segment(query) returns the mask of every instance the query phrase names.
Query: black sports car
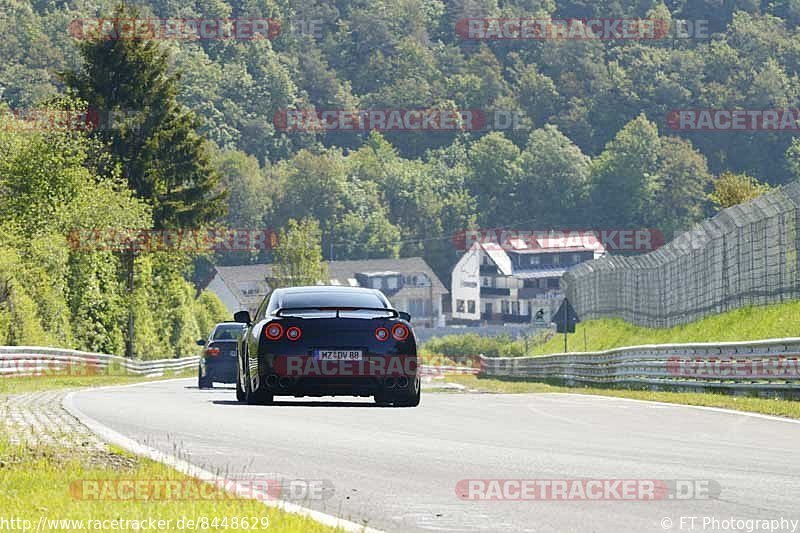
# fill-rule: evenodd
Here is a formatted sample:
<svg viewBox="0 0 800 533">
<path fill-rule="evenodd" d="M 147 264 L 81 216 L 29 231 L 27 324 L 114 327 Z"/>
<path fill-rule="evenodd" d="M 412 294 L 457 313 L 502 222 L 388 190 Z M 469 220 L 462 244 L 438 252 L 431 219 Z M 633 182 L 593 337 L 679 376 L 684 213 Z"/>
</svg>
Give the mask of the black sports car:
<svg viewBox="0 0 800 533">
<path fill-rule="evenodd" d="M 236 322 L 225 322 L 215 325 L 207 341 L 203 339 L 197 341 L 198 345 L 203 346 L 198 369 L 198 388 L 212 388 L 214 382 L 229 383 L 236 383 L 236 358 L 238 342 L 244 330 L 244 325 Z"/>
<path fill-rule="evenodd" d="M 309 286 L 274 290 L 262 303 L 254 318 L 246 311 L 236 313 L 235 319 L 247 326 L 239 346 L 237 390 L 237 400 L 253 404 L 270 404 L 276 395 L 295 396 L 373 396 L 378 404 L 411 407 L 419 405 L 421 392 L 415 338 L 408 314 L 394 310 L 380 290 L 330 286 Z"/>
</svg>

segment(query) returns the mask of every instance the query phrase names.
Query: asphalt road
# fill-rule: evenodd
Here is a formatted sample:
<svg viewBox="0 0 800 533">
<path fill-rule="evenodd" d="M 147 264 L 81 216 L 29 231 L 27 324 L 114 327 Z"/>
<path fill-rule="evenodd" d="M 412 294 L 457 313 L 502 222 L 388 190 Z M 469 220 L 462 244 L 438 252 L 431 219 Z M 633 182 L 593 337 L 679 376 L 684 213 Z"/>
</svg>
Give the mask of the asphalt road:
<svg viewBox="0 0 800 533">
<path fill-rule="evenodd" d="M 800 424 L 721 412 L 589 396 L 558 394 L 509 395 L 424 393 L 421 407 L 414 409 L 379 408 L 367 399 L 287 399 L 274 406 L 237 405 L 233 389 L 197 390 L 190 379 L 131 387 L 81 392 L 75 398 L 75 405 L 86 414 L 128 437 L 168 453 L 180 452 L 181 457 L 209 470 L 245 475 L 266 474 L 306 480 L 329 480 L 336 490 L 327 498 L 298 504 L 387 531 L 497 531 L 575 532 L 743 531 L 747 529 L 724 529 L 726 519 L 800 519 Z M 473 501 L 458 499 L 455 484 L 464 479 L 587 479 L 712 480 L 722 491 L 717 499 L 664 499 L 651 501 Z M 698 516 L 693 529 L 682 517 Z M 721 520 L 718 525 L 701 523 L 704 518 Z"/>
</svg>

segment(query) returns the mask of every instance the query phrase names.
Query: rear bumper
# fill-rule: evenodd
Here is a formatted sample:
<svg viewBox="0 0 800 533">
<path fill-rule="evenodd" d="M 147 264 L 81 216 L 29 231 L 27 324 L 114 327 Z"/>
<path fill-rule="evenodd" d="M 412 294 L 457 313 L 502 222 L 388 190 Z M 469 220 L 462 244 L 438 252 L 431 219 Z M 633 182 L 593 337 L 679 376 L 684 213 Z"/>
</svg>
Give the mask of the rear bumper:
<svg viewBox="0 0 800 533">
<path fill-rule="evenodd" d="M 416 376 L 386 377 L 382 378 L 372 377 L 337 378 L 315 377 L 302 377 L 292 378 L 284 376 L 280 377 L 274 374 L 269 374 L 262 382 L 262 386 L 272 394 L 278 396 L 372 396 L 378 394 L 395 394 L 407 391 L 411 387 Z"/>
<path fill-rule="evenodd" d="M 236 382 L 237 374 L 237 361 L 235 357 L 225 357 L 207 358 L 201 358 L 201 376 L 209 378 L 214 382 L 231 384 Z"/>
<path fill-rule="evenodd" d="M 259 371 L 260 385 L 275 395 L 300 396 L 371 396 L 377 394 L 397 394 L 408 390 L 419 377 L 419 365 L 417 356 L 408 356 L 372 355 L 359 362 L 320 362 L 309 356 L 263 356 L 259 362 Z"/>
</svg>

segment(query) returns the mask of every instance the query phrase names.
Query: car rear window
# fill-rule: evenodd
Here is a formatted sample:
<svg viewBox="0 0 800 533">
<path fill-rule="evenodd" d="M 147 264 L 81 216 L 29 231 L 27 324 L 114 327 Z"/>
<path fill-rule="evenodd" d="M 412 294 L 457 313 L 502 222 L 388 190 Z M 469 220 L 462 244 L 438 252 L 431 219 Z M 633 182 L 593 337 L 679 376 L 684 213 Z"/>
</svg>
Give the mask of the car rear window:
<svg viewBox="0 0 800 533">
<path fill-rule="evenodd" d="M 216 328 L 213 335 L 212 340 L 238 340 L 241 336 L 245 326 L 238 324 L 232 324 L 230 325 L 221 325 Z"/>
<path fill-rule="evenodd" d="M 353 307 L 386 308 L 384 301 L 375 294 L 368 293 L 321 291 L 317 292 L 287 293 L 282 296 L 281 307 L 286 308 L 321 307 Z"/>
</svg>

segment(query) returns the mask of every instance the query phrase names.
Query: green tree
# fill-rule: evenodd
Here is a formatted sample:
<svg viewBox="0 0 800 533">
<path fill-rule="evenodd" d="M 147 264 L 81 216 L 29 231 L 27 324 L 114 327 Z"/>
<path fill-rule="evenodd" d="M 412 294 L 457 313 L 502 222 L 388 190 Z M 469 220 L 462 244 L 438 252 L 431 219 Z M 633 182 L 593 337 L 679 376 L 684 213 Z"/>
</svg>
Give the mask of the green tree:
<svg viewBox="0 0 800 533">
<path fill-rule="evenodd" d="M 707 200 L 707 190 L 711 182 L 711 177 L 705 157 L 696 150 L 689 141 L 674 137 L 666 137 L 661 140 L 661 150 L 658 174 L 661 185 L 654 199 L 654 215 L 657 227 L 669 240 L 679 232 L 687 229 L 704 217 Z"/>
<path fill-rule="evenodd" d="M 274 272 L 275 282 L 279 287 L 313 285 L 320 281 L 327 279 L 327 267 L 322 259 L 321 242 L 321 230 L 317 221 L 309 218 L 298 221 L 293 219 L 289 220 L 286 228 L 280 232 L 278 243 L 274 251 Z"/>
<path fill-rule="evenodd" d="M 756 178 L 743 174 L 737 174 L 730 172 L 725 172 L 716 178 L 713 182 L 713 190 L 710 194 L 709 197 L 717 211 L 752 200 L 768 192 L 772 188 L 767 184 L 761 183 Z"/>
<path fill-rule="evenodd" d="M 593 164 L 590 198 L 594 224 L 602 224 L 606 227 L 622 227 L 653 222 L 653 208 L 655 199 L 662 185 L 658 179 L 659 154 L 661 153 L 661 144 L 656 125 L 648 120 L 643 114 L 625 126 L 607 146 Z"/>
<path fill-rule="evenodd" d="M 520 172 L 513 210 L 516 219 L 520 221 L 535 217 L 542 230 L 563 225 L 577 224 L 586 221 L 579 208 L 585 200 L 588 188 L 592 160 L 554 126 L 548 125 L 543 128 L 533 131 L 519 161 Z"/>
<path fill-rule="evenodd" d="M 195 115 L 178 103 L 179 76 L 169 71 L 169 53 L 154 39 L 104 39 L 99 37 L 86 40 L 79 45 L 84 68 L 63 74 L 67 85 L 93 108 L 100 111 L 104 117 L 115 117 L 114 123 L 98 129 L 96 134 L 108 142 L 115 160 L 121 164 L 123 175 L 137 195 L 152 204 L 156 227 L 197 226 L 214 220 L 224 213 L 224 192 L 219 189 L 219 177 L 212 167 L 204 139 L 196 132 L 200 125 Z M 138 12 L 119 7 L 113 15 L 118 19 L 135 18 Z"/>
</svg>

